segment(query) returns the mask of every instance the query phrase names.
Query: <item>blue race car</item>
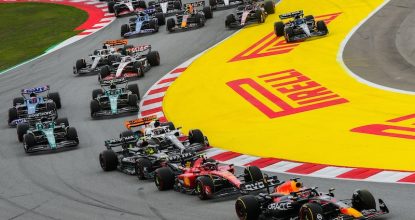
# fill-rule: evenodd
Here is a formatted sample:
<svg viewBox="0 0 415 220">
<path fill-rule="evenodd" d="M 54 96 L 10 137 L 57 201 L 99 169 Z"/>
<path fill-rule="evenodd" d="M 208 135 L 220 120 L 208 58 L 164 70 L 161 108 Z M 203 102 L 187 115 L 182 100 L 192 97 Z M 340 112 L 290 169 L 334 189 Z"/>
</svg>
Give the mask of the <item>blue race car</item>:
<svg viewBox="0 0 415 220">
<path fill-rule="evenodd" d="M 26 153 L 31 153 L 41 151 L 55 150 L 59 148 L 70 147 L 76 147 L 79 143 L 77 132 L 74 127 L 70 127 L 67 118 L 63 118 L 51 121 L 42 119 L 36 123 L 31 129 L 27 123 L 18 124 L 18 128 L 23 129 L 23 126 L 26 130 L 26 131 L 23 137 L 23 143 L 24 149 Z"/>
<path fill-rule="evenodd" d="M 33 88 L 23 89 L 21 91 L 22 97 L 18 97 L 13 99 L 13 107 L 9 109 L 8 119 L 8 123 L 10 127 L 15 127 L 19 123 L 25 122 L 26 118 L 30 115 L 36 113 L 49 111 L 53 111 L 55 114 L 55 118 L 57 118 L 57 109 L 61 109 L 61 103 L 59 93 L 49 93 L 50 88 L 48 85 Z M 46 96 L 39 96 L 40 93 L 47 93 Z"/>
<path fill-rule="evenodd" d="M 130 18 L 129 23 L 130 24 L 123 24 L 121 27 L 121 37 L 127 38 L 135 35 L 158 32 L 159 28 L 159 26 L 164 25 L 166 21 L 165 18 L 164 14 L 160 12 L 156 13 L 156 9 L 146 9 L 146 10 L 139 12 L 136 17 L 132 18 Z"/>
</svg>

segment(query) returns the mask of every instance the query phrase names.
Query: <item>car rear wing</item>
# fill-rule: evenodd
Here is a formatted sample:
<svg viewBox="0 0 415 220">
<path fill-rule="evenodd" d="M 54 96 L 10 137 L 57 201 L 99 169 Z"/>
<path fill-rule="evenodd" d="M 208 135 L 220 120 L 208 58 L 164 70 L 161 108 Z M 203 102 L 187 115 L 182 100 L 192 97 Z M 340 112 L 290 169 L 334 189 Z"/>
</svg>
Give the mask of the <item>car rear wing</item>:
<svg viewBox="0 0 415 220">
<path fill-rule="evenodd" d="M 249 192 L 261 190 L 266 189 L 270 190 L 269 189 L 270 187 L 274 187 L 283 183 L 279 180 L 278 180 L 277 176 L 272 176 L 264 175 L 264 178 L 261 180 L 254 182 L 244 183 L 240 185 L 240 189 Z"/>
<path fill-rule="evenodd" d="M 50 89 L 49 85 L 46 85 L 42 86 L 31 88 L 22 89 L 21 92 L 21 94 L 26 94 L 37 93 L 35 94 L 39 93 L 42 93 L 50 90 Z"/>
<path fill-rule="evenodd" d="M 106 148 L 109 149 L 114 148 L 112 147 L 117 147 L 129 144 L 133 144 L 135 147 L 135 145 L 138 140 L 135 136 L 128 136 L 126 137 L 118 138 L 106 140 L 104 143 Z"/>
<path fill-rule="evenodd" d="M 127 52 L 134 54 L 135 54 L 149 50 L 147 51 L 151 51 L 151 45 L 138 45 L 140 46 L 136 46 L 131 48 L 126 49 L 126 53 Z"/>
<path fill-rule="evenodd" d="M 131 128 L 140 126 L 149 124 L 156 119 L 157 119 L 157 117 L 156 115 L 152 115 L 152 116 L 145 117 L 136 119 L 135 120 L 125 121 L 125 126 L 127 129 L 131 129 Z"/>
<path fill-rule="evenodd" d="M 190 6 L 194 8 L 199 7 L 204 7 L 205 5 L 205 1 L 198 1 L 196 2 L 187 3 L 183 4 L 184 11 L 185 10 L 186 10 L 188 6 Z"/>
<path fill-rule="evenodd" d="M 114 78 L 116 79 L 106 80 L 102 80 L 100 83 L 101 86 L 110 86 L 112 84 L 124 84 L 128 82 L 129 81 L 125 78 Z"/>
<path fill-rule="evenodd" d="M 292 12 L 279 15 L 279 17 L 281 20 L 286 19 L 292 18 L 298 16 L 302 16 L 304 15 L 303 10 L 300 10 Z"/>
<path fill-rule="evenodd" d="M 104 42 L 104 45 L 111 46 L 127 45 L 128 44 L 128 40 L 124 39 L 119 39 L 121 40 L 109 40 Z"/>
</svg>

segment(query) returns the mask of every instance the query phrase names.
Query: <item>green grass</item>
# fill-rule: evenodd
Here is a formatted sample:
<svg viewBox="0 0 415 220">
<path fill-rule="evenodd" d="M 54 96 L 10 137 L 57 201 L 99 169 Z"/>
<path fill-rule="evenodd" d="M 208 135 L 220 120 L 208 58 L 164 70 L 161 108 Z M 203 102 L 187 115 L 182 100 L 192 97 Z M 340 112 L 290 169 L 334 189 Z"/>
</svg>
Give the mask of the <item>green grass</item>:
<svg viewBox="0 0 415 220">
<path fill-rule="evenodd" d="M 9 3 L 7 4 L 0 4 L 0 71 L 4 70 L 43 53 L 46 49 L 67 39 L 79 33 L 79 31 L 73 30 L 89 18 L 87 12 L 68 6 L 52 4 L 38 3 Z"/>
</svg>

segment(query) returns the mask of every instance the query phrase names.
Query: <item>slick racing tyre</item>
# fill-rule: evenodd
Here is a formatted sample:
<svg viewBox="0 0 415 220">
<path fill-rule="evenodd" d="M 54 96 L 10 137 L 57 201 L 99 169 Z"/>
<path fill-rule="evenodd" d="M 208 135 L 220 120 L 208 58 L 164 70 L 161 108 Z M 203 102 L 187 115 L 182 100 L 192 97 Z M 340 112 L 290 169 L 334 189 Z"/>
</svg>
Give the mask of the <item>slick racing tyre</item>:
<svg viewBox="0 0 415 220">
<path fill-rule="evenodd" d="M 135 169 L 137 177 L 141 180 L 145 180 L 147 178 L 145 174 L 145 169 L 147 173 L 149 173 L 153 171 L 153 165 L 151 161 L 147 158 L 139 158 L 137 161 Z"/>
<path fill-rule="evenodd" d="M 209 4 L 210 6 L 213 10 L 217 9 L 217 0 L 209 0 Z"/>
<path fill-rule="evenodd" d="M 147 8 L 146 3 L 145 1 L 139 1 L 138 3 L 138 7 L 144 9 L 146 9 Z"/>
<path fill-rule="evenodd" d="M 156 33 L 157 31 L 158 33 L 159 28 L 158 23 L 158 21 L 154 20 L 150 20 L 149 23 L 150 28 L 154 29 Z"/>
<path fill-rule="evenodd" d="M 158 51 L 151 51 L 146 55 L 148 62 L 149 62 L 151 66 L 156 66 L 160 65 L 160 56 Z"/>
<path fill-rule="evenodd" d="M 107 3 L 108 11 L 110 13 L 115 13 L 114 7 L 115 3 L 114 1 L 111 1 Z"/>
<path fill-rule="evenodd" d="M 265 1 L 264 6 L 264 8 L 267 14 L 274 14 L 275 12 L 275 6 L 274 2 L 270 1 Z"/>
<path fill-rule="evenodd" d="M 47 111 L 55 111 L 57 114 L 57 110 L 56 105 L 53 101 L 52 103 L 46 103 L 46 107 Z"/>
<path fill-rule="evenodd" d="M 57 118 L 55 122 L 57 126 L 58 125 L 64 124 L 67 128 L 69 125 L 69 123 L 67 118 L 58 118 L 58 120 Z"/>
<path fill-rule="evenodd" d="M 166 123 L 161 123 L 161 126 L 168 126 L 169 130 L 171 131 L 176 130 L 175 126 L 173 122 L 164 122 Z"/>
<path fill-rule="evenodd" d="M 262 11 L 263 10 L 258 10 L 255 12 L 257 19 L 258 23 L 264 23 L 265 21 L 265 17 Z"/>
<path fill-rule="evenodd" d="M 29 124 L 27 123 L 20 123 L 18 124 L 17 125 L 17 134 L 19 142 L 22 142 L 23 140 L 23 138 L 26 133 L 29 129 Z"/>
<path fill-rule="evenodd" d="M 138 97 L 136 94 L 130 94 L 128 97 L 128 102 L 131 107 L 137 107 L 138 105 L 138 100 L 139 102 Z"/>
<path fill-rule="evenodd" d="M 53 92 L 55 93 L 50 93 L 48 94 L 48 98 L 54 101 L 55 104 L 57 109 L 60 109 L 61 107 L 61 101 L 60 96 L 58 92 Z"/>
<path fill-rule="evenodd" d="M 194 130 L 190 130 L 188 136 L 190 144 L 196 143 L 204 145 L 205 143 L 205 138 L 201 130 L 197 129 L 192 129 Z"/>
<path fill-rule="evenodd" d="M 110 150 L 106 150 L 99 154 L 99 161 L 101 166 L 104 171 L 111 171 L 116 169 L 118 164 L 118 160 L 117 156 L 114 151 Z"/>
<path fill-rule="evenodd" d="M 130 28 L 129 24 L 123 24 L 121 27 L 121 38 L 122 36 L 123 38 L 126 33 L 130 32 Z"/>
<path fill-rule="evenodd" d="M 244 169 L 244 178 L 245 182 L 256 182 L 262 180 L 263 180 L 263 176 L 262 172 L 258 167 L 254 166 L 249 166 Z"/>
<path fill-rule="evenodd" d="M 325 22 L 323 21 L 317 21 L 316 26 L 317 24 L 317 30 L 326 34 L 328 34 L 328 29 Z"/>
<path fill-rule="evenodd" d="M 98 97 L 99 96 L 103 95 L 103 90 L 101 89 L 94 89 L 92 92 L 92 99 L 94 99 Z"/>
<path fill-rule="evenodd" d="M 291 37 L 293 37 L 294 33 L 293 29 L 290 27 L 288 27 L 285 31 L 285 38 L 287 43 L 291 42 Z"/>
<path fill-rule="evenodd" d="M 359 211 L 365 210 L 376 209 L 376 202 L 372 194 L 367 190 L 359 190 L 361 189 L 354 191 L 352 198 L 352 207 Z"/>
<path fill-rule="evenodd" d="M 103 80 L 108 76 L 110 75 L 110 71 L 109 66 L 105 65 L 107 66 L 103 66 L 100 70 L 100 79 Z M 109 58 L 112 56 L 109 56 L 108 59 L 111 63 L 112 61 L 113 60 Z"/>
<path fill-rule="evenodd" d="M 231 14 L 227 15 L 225 22 L 225 26 L 228 27 L 229 27 L 234 23 L 236 22 L 236 19 L 234 14 Z"/>
<path fill-rule="evenodd" d="M 133 95 L 134 94 L 136 94 L 139 98 L 140 96 L 138 84 L 129 84 L 127 88 L 127 90 L 131 91 Z"/>
<path fill-rule="evenodd" d="M 174 28 L 176 25 L 174 18 L 169 18 L 168 20 L 167 18 L 166 29 L 167 31 L 172 32 L 174 31 Z"/>
<path fill-rule="evenodd" d="M 77 71 L 78 71 L 83 68 L 86 68 L 86 63 L 85 59 L 78 59 L 76 62 L 76 63 L 75 67 Z"/>
<path fill-rule="evenodd" d="M 25 148 L 25 152 L 28 153 L 30 149 L 31 148 L 35 146 L 36 144 L 34 135 L 31 133 L 29 134 L 25 134 L 23 139 Z"/>
<path fill-rule="evenodd" d="M 13 106 L 15 106 L 19 104 L 24 104 L 24 98 L 22 97 L 17 97 L 13 99 Z"/>
<path fill-rule="evenodd" d="M 182 8 L 182 4 L 180 0 L 178 1 L 176 1 L 172 4 L 174 5 L 174 9 L 179 10 L 183 9 Z"/>
<path fill-rule="evenodd" d="M 161 167 L 163 168 L 158 168 L 155 172 L 155 184 L 157 188 L 161 191 L 172 189 L 174 185 L 175 181 L 175 176 L 172 170 L 168 167 Z"/>
<path fill-rule="evenodd" d="M 212 178 L 207 176 L 200 176 L 196 181 L 196 186 L 195 193 L 198 195 L 199 199 L 204 200 L 210 199 L 212 194 L 215 192 L 214 184 Z"/>
<path fill-rule="evenodd" d="M 299 213 L 299 220 L 315 219 L 316 220 L 325 220 L 323 210 L 320 204 L 316 203 L 307 203 L 301 206 Z"/>
<path fill-rule="evenodd" d="M 284 23 L 282 22 L 275 22 L 274 25 L 274 32 L 278 38 L 279 37 L 284 36 Z"/>
<path fill-rule="evenodd" d="M 205 18 L 204 15 L 203 15 L 199 13 L 195 15 L 195 20 L 197 23 L 197 25 L 199 28 L 204 26 L 205 22 Z"/>
<path fill-rule="evenodd" d="M 304 17 L 306 21 L 313 21 L 314 20 L 314 16 L 312 15 L 308 15 Z"/>
<path fill-rule="evenodd" d="M 157 18 L 158 24 L 160 26 L 165 25 L 166 23 L 166 19 L 164 13 L 160 12 L 161 13 L 155 13 L 155 17 Z"/>
<path fill-rule="evenodd" d="M 100 105 L 98 101 L 96 100 L 91 100 L 90 105 L 90 113 L 92 118 L 94 118 L 96 113 L 100 111 Z"/>
<path fill-rule="evenodd" d="M 9 108 L 8 115 L 8 122 L 9 124 L 15 120 L 18 119 L 18 115 L 17 110 L 16 108 Z"/>
<path fill-rule="evenodd" d="M 210 6 L 207 6 L 203 8 L 203 12 L 204 14 L 206 19 L 210 19 L 213 18 L 213 14 L 212 9 Z"/>
<path fill-rule="evenodd" d="M 246 195 L 239 197 L 235 203 L 235 210 L 237 215 L 239 219 L 244 220 L 254 220 L 258 219 L 261 213 L 260 209 L 260 205 L 255 196 L 249 195 Z"/>
<path fill-rule="evenodd" d="M 67 139 L 69 140 L 76 141 L 76 143 L 79 143 L 77 131 L 74 127 L 69 127 L 66 132 Z"/>
</svg>

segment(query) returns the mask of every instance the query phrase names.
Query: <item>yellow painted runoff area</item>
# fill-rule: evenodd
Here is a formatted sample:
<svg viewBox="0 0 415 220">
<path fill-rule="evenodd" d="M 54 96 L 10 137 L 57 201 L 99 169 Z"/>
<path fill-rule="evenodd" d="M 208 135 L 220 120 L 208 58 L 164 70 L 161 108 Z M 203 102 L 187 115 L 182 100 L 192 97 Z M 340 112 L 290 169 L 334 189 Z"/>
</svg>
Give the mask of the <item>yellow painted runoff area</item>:
<svg viewBox="0 0 415 220">
<path fill-rule="evenodd" d="M 209 139 L 213 146 L 241 153 L 262 157 L 271 157 L 304 162 L 344 166 L 415 171 L 415 131 L 414 121 L 415 105 L 412 96 L 378 89 L 359 82 L 348 74 L 337 59 L 341 44 L 352 29 L 385 2 L 382 0 L 283 0 L 276 8 L 276 14 L 267 17 L 265 24 L 255 24 L 248 26 L 222 43 L 207 52 L 191 64 L 187 70 L 171 85 L 164 99 L 163 109 L 167 118 L 186 129 L 200 128 Z M 314 15 L 317 21 L 324 19 L 330 32 L 326 37 L 308 39 L 303 42 L 286 44 L 283 38 L 277 38 L 273 33 L 274 22 L 280 20 L 277 15 L 303 9 L 305 15 Z"/>
</svg>

